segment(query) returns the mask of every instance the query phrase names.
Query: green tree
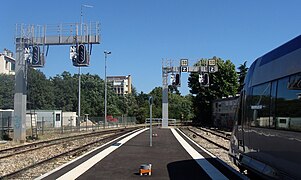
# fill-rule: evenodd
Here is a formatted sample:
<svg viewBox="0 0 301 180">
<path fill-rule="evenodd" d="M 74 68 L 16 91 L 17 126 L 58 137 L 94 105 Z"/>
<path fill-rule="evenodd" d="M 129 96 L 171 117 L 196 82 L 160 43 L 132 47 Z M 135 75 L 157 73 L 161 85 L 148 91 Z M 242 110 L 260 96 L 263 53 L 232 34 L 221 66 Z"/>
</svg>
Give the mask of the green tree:
<svg viewBox="0 0 301 180">
<path fill-rule="evenodd" d="M 148 95 L 153 97 L 153 104 L 152 108 L 153 107 L 152 111 L 153 115 L 151 115 L 155 118 L 161 117 L 162 115 L 162 87 L 156 87 L 149 93 L 150 94 Z M 148 118 L 149 116 L 149 109 L 148 111 Z"/>
<path fill-rule="evenodd" d="M 146 118 L 149 117 L 148 99 L 149 95 L 144 93 L 141 91 L 136 97 L 135 96 L 136 100 L 138 108 L 136 109 L 132 109 L 133 116 L 135 116 L 137 120 L 138 123 L 144 123 Z"/>
<path fill-rule="evenodd" d="M 177 86 L 172 85 L 168 85 L 168 92 L 173 93 L 180 95 L 180 93 L 177 87 Z"/>
<path fill-rule="evenodd" d="M 189 95 L 185 96 L 182 96 L 178 94 L 174 94 L 170 93 L 169 96 L 169 118 L 173 119 L 184 120 L 188 120 L 192 118 L 192 103 Z"/>
<path fill-rule="evenodd" d="M 15 76 L 11 75 L 0 74 L 0 109 L 13 109 L 14 107 L 14 77 Z"/>
<path fill-rule="evenodd" d="M 217 62 L 218 68 L 218 72 L 209 75 L 210 79 L 210 87 L 202 87 L 198 81 L 198 73 L 191 73 L 188 81 L 188 85 L 191 89 L 190 92 L 196 96 L 192 99 L 193 103 L 193 109 L 195 117 L 194 122 L 199 123 L 206 124 L 210 125 L 212 123 L 211 118 L 212 107 L 211 104 L 212 100 L 220 98 L 231 95 L 233 96 L 236 94 L 238 86 L 238 81 L 237 83 L 238 76 L 235 70 L 235 65 L 229 60 L 224 61 L 221 58 L 213 57 Z M 196 65 L 200 65 L 201 60 L 195 64 Z"/>
<path fill-rule="evenodd" d="M 27 88 L 27 109 L 53 109 L 54 107 L 54 98 L 53 87 L 51 83 L 46 77 L 40 70 L 36 70 L 32 68 L 28 68 Z"/>
<path fill-rule="evenodd" d="M 104 82 L 98 75 L 94 75 L 86 74 L 81 76 L 81 109 L 82 115 L 85 114 L 89 114 L 89 116 L 97 117 L 102 116 L 104 116 L 104 95 L 103 91 L 104 87 Z"/>
<path fill-rule="evenodd" d="M 239 83 L 239 87 L 237 91 L 237 93 L 241 93 L 239 92 L 243 89 L 244 81 L 246 75 L 248 70 L 247 65 L 246 66 L 247 61 L 246 60 L 243 64 L 239 64 L 241 65 L 237 68 L 239 70 L 238 75 L 239 76 L 238 79 Z"/>
<path fill-rule="evenodd" d="M 56 109 L 60 109 L 64 111 L 70 111 L 77 112 L 78 102 L 78 75 L 73 75 L 73 78 L 70 73 L 65 71 L 60 75 L 56 75 L 55 77 L 51 78 L 50 79 L 53 85 L 53 91 L 55 95 L 54 98 L 54 105 Z"/>
</svg>

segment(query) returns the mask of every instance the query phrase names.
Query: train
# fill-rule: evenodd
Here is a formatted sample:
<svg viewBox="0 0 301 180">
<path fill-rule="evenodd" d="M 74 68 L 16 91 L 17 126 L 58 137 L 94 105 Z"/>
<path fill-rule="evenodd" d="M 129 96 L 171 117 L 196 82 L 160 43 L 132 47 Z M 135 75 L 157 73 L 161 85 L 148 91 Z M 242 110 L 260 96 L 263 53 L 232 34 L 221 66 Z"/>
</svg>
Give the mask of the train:
<svg viewBox="0 0 301 180">
<path fill-rule="evenodd" d="M 235 114 L 235 120 L 230 141 L 229 158 L 238 166 L 241 171 L 247 170 L 247 173 L 258 175 L 265 179 L 301 179 L 301 82 L 301 35 L 300 35 L 273 50 L 258 58 L 252 63 L 245 78 L 244 85 L 238 100 L 238 107 Z"/>
</svg>

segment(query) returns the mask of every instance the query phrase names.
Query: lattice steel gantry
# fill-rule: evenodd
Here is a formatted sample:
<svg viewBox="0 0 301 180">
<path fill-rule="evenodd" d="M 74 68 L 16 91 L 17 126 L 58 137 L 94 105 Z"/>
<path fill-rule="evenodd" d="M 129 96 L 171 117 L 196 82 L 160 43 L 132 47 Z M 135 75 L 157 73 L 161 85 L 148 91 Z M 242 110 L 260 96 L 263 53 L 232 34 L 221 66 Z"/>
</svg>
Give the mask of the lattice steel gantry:
<svg viewBox="0 0 301 180">
<path fill-rule="evenodd" d="M 47 52 L 48 46 L 53 45 L 69 45 L 74 46 L 83 45 L 87 46 L 87 52 L 91 54 L 92 44 L 100 44 L 100 24 L 101 23 L 97 22 L 89 23 L 75 23 L 52 25 L 32 25 L 16 24 L 16 29 L 15 41 L 16 49 L 15 82 L 14 109 L 14 120 L 13 124 L 14 130 L 14 141 L 22 143 L 26 141 L 26 123 L 27 87 L 27 67 L 31 62 L 28 61 L 29 53 L 27 49 L 35 47 L 39 47 L 39 57 L 43 62 L 42 64 L 38 64 L 39 66 L 43 65 Z M 41 47 L 41 54 L 40 52 Z"/>
</svg>

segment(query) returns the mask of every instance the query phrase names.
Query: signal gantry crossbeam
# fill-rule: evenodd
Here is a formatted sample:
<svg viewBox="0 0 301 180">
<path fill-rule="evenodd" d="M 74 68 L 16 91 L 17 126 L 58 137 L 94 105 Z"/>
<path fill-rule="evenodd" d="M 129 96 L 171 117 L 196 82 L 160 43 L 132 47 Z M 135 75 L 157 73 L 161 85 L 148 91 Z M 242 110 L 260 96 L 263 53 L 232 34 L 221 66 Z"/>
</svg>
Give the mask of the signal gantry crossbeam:
<svg viewBox="0 0 301 180">
<path fill-rule="evenodd" d="M 199 79 L 200 85 L 205 87 L 209 87 L 209 74 L 207 73 L 214 73 L 218 71 L 218 68 L 216 60 L 212 59 L 208 60 L 202 60 L 200 66 L 193 66 L 189 67 L 188 64 L 188 59 L 181 59 L 180 62 L 180 66 L 173 66 L 171 65 L 171 61 L 166 61 L 162 63 L 162 127 L 167 129 L 168 125 L 168 74 L 171 73 L 171 77 L 172 83 L 173 86 L 180 87 L 181 85 L 181 72 L 185 73 L 198 72 L 199 74 Z"/>
</svg>

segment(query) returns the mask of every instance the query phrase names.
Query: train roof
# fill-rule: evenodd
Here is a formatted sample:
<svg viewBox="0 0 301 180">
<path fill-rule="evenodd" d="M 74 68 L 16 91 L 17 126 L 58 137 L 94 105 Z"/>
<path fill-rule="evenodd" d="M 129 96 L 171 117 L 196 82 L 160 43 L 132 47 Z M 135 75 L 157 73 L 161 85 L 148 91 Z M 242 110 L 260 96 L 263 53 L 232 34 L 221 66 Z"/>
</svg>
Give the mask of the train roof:
<svg viewBox="0 0 301 180">
<path fill-rule="evenodd" d="M 300 48 L 301 48 L 301 35 L 299 35 L 299 36 L 286 43 L 271 51 L 259 58 L 261 58 L 260 66 L 261 66 L 270 62 L 276 60 L 281 57 L 286 55 Z"/>
<path fill-rule="evenodd" d="M 297 73 L 301 72 L 301 34 L 295 38 L 284 44 L 269 52 L 255 60 L 250 67 L 246 78 L 245 83 L 248 87 L 258 85 L 270 81 L 274 80 Z"/>
</svg>

